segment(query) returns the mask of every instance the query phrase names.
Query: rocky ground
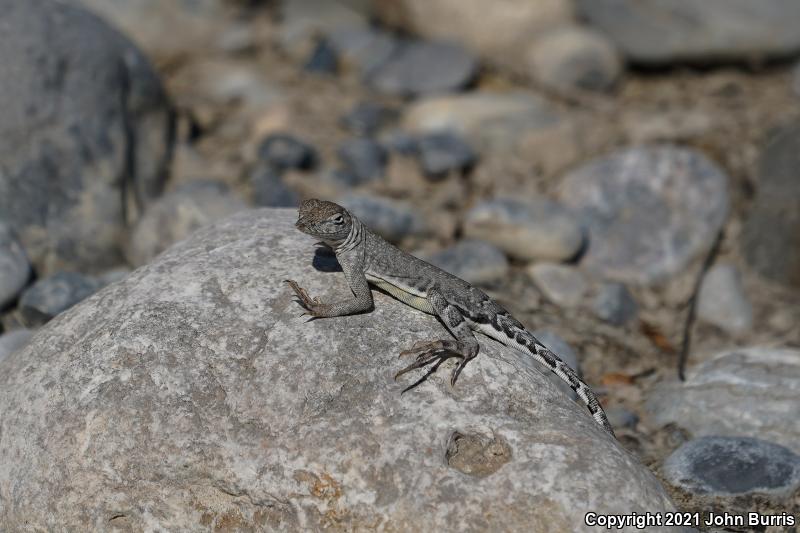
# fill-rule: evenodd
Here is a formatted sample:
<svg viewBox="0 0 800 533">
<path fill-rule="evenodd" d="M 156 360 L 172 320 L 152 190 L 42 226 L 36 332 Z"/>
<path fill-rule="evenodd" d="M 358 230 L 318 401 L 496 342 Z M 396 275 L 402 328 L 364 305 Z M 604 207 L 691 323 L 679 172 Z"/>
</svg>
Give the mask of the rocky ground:
<svg viewBox="0 0 800 533">
<path fill-rule="evenodd" d="M 200 227 L 251 207 L 292 207 L 305 197 L 323 197 L 343 203 L 389 240 L 481 286 L 576 367 L 600 395 L 624 448 L 656 474 L 680 511 L 800 512 L 800 304 L 800 122 L 799 8 L 790 0 L 766 0 L 755 13 L 743 2 L 671 0 L 668 12 L 631 1 L 503 1 L 487 13 L 482 2 L 445 0 L 361 1 L 83 1 L 123 32 L 126 38 L 81 9 L 40 0 L 0 0 L 1 62 L 16 75 L 0 78 L 0 358 L 18 359 L 32 332 L 102 287 L 118 281 Z M 685 383 L 676 376 L 690 300 L 697 295 Z M 773 525 L 760 531 L 790 531 Z"/>
</svg>

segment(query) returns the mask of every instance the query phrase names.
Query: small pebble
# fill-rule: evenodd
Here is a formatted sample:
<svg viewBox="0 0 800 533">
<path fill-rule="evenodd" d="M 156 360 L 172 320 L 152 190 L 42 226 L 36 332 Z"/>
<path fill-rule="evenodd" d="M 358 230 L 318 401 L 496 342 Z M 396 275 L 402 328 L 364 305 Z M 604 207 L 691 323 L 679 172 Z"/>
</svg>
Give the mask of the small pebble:
<svg viewBox="0 0 800 533">
<path fill-rule="evenodd" d="M 333 75 L 337 73 L 338 69 L 338 60 L 336 52 L 329 43 L 327 39 L 319 39 L 304 66 L 304 70 L 316 73 Z"/>
<path fill-rule="evenodd" d="M 288 134 L 277 133 L 268 135 L 261 143 L 258 149 L 259 160 L 269 164 L 274 168 L 280 171 L 289 169 L 310 170 L 316 166 L 318 159 L 317 152 L 314 147 Z"/>
<path fill-rule="evenodd" d="M 388 123 L 396 119 L 397 113 L 390 109 L 382 105 L 370 102 L 360 102 L 349 112 L 341 118 L 340 122 L 345 129 L 355 135 L 362 136 L 372 136 Z"/>
<path fill-rule="evenodd" d="M 99 285 L 95 280 L 78 273 L 62 271 L 37 281 L 23 292 L 20 298 L 18 309 L 25 324 L 31 327 L 42 325 L 57 315 L 90 296 L 98 289 Z"/>
<path fill-rule="evenodd" d="M 413 207 L 406 203 L 375 196 L 370 194 L 349 194 L 336 201 L 352 212 L 365 224 L 372 230 L 391 242 L 397 242 L 407 235 L 423 233 L 426 228 L 423 218 Z"/>
<path fill-rule="evenodd" d="M 379 68 L 369 77 L 369 82 L 372 87 L 385 94 L 407 96 L 452 91 L 463 88 L 470 84 L 476 75 L 478 63 L 475 57 L 464 48 L 454 43 L 413 41 L 402 43 L 399 49 Z"/>
<path fill-rule="evenodd" d="M 637 305 L 632 295 L 628 289 L 624 284 L 616 282 L 609 282 L 601 285 L 598 290 L 591 304 L 591 309 L 598 318 L 616 326 L 621 326 L 628 322 L 637 315 Z"/>
<path fill-rule="evenodd" d="M 363 138 L 354 138 L 347 141 L 341 145 L 337 153 L 340 159 L 347 169 L 357 176 L 361 183 L 383 178 L 385 169 L 389 159 L 388 153 L 384 147 L 374 140 Z"/>
<path fill-rule="evenodd" d="M 334 48 L 345 68 L 352 68 L 359 72 L 363 77 L 368 79 L 370 75 L 382 66 L 395 54 L 399 47 L 399 42 L 392 34 L 372 28 L 349 27 L 333 31 L 328 35 L 332 47 Z"/>
<path fill-rule="evenodd" d="M 272 166 L 267 164 L 261 164 L 256 167 L 251 176 L 251 186 L 253 203 L 257 206 L 266 207 L 293 207 L 298 206 L 300 200 L 299 195 L 292 190 L 285 184 L 281 172 L 277 170 Z"/>
<path fill-rule="evenodd" d="M 15 300 L 26 284 L 30 276 L 31 266 L 22 246 L 9 226 L 0 222 L 0 310 Z"/>
<path fill-rule="evenodd" d="M 664 475 L 670 483 L 690 493 L 723 496 L 762 493 L 784 496 L 791 494 L 800 487 L 800 456 L 781 445 L 755 438 L 737 437 L 707 436 L 687 442 L 670 455 L 664 462 Z"/>
<path fill-rule="evenodd" d="M 480 284 L 492 282 L 502 278 L 508 273 L 509 263 L 504 253 L 490 243 L 482 241 L 468 239 L 433 254 L 420 256 L 426 261 L 473 284 Z"/>
<path fill-rule="evenodd" d="M 575 216 L 559 204 L 543 198 L 536 198 L 526 201 L 508 198 L 500 198 L 479 203 L 467 213 L 464 228 L 466 236 L 490 242 L 511 256 L 524 260 L 564 261 L 575 256 L 582 248 L 584 241 L 583 229 Z"/>
<path fill-rule="evenodd" d="M 537 263 L 530 266 L 527 271 L 534 282 L 548 300 L 562 307 L 576 307 L 584 302 L 589 285 L 584 275 L 574 267 L 551 263 Z"/>
<path fill-rule="evenodd" d="M 24 329 L 18 329 L 6 333 L 0 334 L 0 361 L 2 361 L 5 357 L 27 345 L 34 333 L 32 330 Z"/>
<path fill-rule="evenodd" d="M 735 266 L 728 264 L 722 264 L 713 266 L 704 276 L 698 296 L 697 313 L 698 319 L 714 325 L 731 334 L 741 334 L 751 329 L 753 321 L 753 314 L 752 307 L 743 288 L 739 273 Z"/>
<path fill-rule="evenodd" d="M 417 144 L 418 150 L 418 157 L 423 171 L 429 178 L 440 178 L 445 177 L 449 171 L 463 171 L 474 165 L 477 160 L 477 154 L 467 142 L 459 135 L 449 132 L 439 132 L 424 135 L 420 137 Z"/>
<path fill-rule="evenodd" d="M 567 26 L 550 31 L 534 41 L 528 55 L 528 63 L 534 78 L 550 88 L 564 90 L 582 90 L 605 91 L 613 87 L 622 73 L 623 64 L 620 55 L 607 37 L 588 28 L 573 26 Z"/>
</svg>

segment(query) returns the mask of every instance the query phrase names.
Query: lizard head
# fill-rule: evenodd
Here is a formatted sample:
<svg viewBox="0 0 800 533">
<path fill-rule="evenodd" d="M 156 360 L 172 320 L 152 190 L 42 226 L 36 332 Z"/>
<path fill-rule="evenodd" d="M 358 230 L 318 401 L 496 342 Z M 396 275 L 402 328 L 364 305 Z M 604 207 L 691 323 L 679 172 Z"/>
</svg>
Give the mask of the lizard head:
<svg viewBox="0 0 800 533">
<path fill-rule="evenodd" d="M 299 230 L 327 242 L 335 242 L 345 240 L 351 231 L 352 220 L 348 211 L 340 205 L 332 202 L 314 199 L 310 199 L 302 202 L 299 208 L 299 218 L 295 225 Z"/>
</svg>

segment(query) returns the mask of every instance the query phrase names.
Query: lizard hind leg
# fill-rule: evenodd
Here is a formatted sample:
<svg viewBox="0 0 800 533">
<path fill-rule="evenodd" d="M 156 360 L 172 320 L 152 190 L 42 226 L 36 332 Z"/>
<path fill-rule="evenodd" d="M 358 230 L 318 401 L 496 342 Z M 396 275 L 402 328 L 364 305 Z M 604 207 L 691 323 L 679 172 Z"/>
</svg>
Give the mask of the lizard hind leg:
<svg viewBox="0 0 800 533">
<path fill-rule="evenodd" d="M 476 357 L 478 352 L 478 343 L 466 345 L 454 340 L 442 339 L 440 340 L 418 341 L 411 348 L 400 353 L 400 357 L 416 355 L 415 361 L 396 373 L 395 379 L 413 370 L 434 364 L 434 369 L 448 359 L 453 358 L 461 359 L 451 375 L 451 385 L 455 385 L 459 375 L 468 362 Z"/>
</svg>

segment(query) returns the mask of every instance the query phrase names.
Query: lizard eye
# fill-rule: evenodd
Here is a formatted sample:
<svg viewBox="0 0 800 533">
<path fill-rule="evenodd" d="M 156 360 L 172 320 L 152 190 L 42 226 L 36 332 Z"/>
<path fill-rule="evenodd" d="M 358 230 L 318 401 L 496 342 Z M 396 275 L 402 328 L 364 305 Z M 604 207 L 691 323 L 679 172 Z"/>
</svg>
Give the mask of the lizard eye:
<svg viewBox="0 0 800 533">
<path fill-rule="evenodd" d="M 341 224 L 345 221 L 344 220 L 341 214 L 337 214 L 332 219 L 335 224 Z"/>
</svg>

